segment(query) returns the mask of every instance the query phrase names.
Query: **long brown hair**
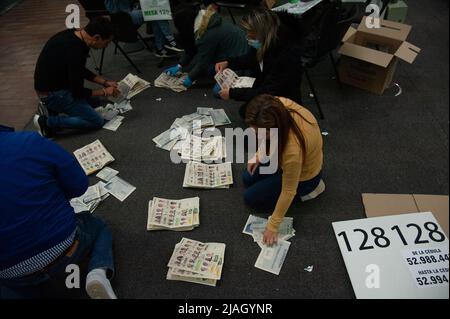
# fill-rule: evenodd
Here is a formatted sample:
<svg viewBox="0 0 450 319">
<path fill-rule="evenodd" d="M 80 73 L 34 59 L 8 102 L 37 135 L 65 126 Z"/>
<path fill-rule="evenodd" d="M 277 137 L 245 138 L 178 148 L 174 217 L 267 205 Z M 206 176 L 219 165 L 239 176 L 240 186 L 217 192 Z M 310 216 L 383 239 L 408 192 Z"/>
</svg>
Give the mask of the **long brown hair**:
<svg viewBox="0 0 450 319">
<path fill-rule="evenodd" d="M 263 7 L 259 7 L 254 9 L 248 14 L 242 18 L 241 25 L 246 32 L 251 32 L 256 34 L 257 39 L 261 42 L 262 46 L 257 53 L 258 60 L 260 63 L 263 59 L 264 55 L 268 50 L 272 46 L 277 42 L 277 35 L 281 22 L 277 15 L 272 11 Z"/>
<path fill-rule="evenodd" d="M 252 99 L 247 105 L 246 112 L 245 121 L 247 125 L 265 129 L 276 128 L 278 129 L 278 162 L 281 163 L 283 153 L 285 149 L 288 138 L 289 132 L 292 131 L 297 139 L 300 146 L 302 159 L 304 159 L 306 151 L 306 142 L 305 137 L 292 116 L 294 113 L 300 116 L 302 119 L 310 124 L 315 124 L 308 121 L 308 120 L 295 110 L 286 108 L 278 98 L 268 94 L 262 94 Z"/>
</svg>

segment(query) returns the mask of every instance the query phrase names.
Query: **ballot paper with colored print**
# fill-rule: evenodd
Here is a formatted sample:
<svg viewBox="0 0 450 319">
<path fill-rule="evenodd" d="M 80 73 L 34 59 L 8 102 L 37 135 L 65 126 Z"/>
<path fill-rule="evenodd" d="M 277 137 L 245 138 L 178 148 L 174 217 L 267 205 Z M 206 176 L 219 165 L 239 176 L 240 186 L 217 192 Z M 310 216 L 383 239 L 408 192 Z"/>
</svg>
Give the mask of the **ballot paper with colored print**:
<svg viewBox="0 0 450 319">
<path fill-rule="evenodd" d="M 215 79 L 221 88 L 221 89 L 238 88 L 252 88 L 255 81 L 255 78 L 249 77 L 239 77 L 235 72 L 228 68 L 224 70 L 215 74 Z"/>
<path fill-rule="evenodd" d="M 181 242 L 176 245 L 173 253 L 168 264 L 169 270 L 169 274 L 190 278 L 206 279 L 215 280 L 220 280 L 224 261 L 225 249 L 225 244 L 221 243 L 204 243 L 186 238 L 182 238 Z"/>
<path fill-rule="evenodd" d="M 124 201 L 130 194 L 136 190 L 136 187 L 133 186 L 119 177 L 115 175 L 104 187 L 108 192 L 119 200 Z"/>
<path fill-rule="evenodd" d="M 290 242 L 281 240 L 280 239 L 277 243 L 270 247 L 265 245 L 263 246 L 255 264 L 255 267 L 260 269 L 274 274 L 279 275 L 280 272 L 285 260 L 288 251 L 290 246 Z"/>
<path fill-rule="evenodd" d="M 193 135 L 189 135 L 183 144 L 181 148 L 181 158 L 185 160 L 202 161 L 216 161 L 226 157 L 226 147 L 225 138 L 221 136 L 215 136 L 208 138 L 203 138 L 199 136 Z"/>
<path fill-rule="evenodd" d="M 165 230 L 184 231 L 191 230 L 199 226 L 199 197 L 188 198 L 180 200 L 167 199 L 155 197 L 149 202 L 148 215 L 147 230 Z"/>
<path fill-rule="evenodd" d="M 88 187 L 87 191 L 82 195 L 80 197 L 74 198 L 70 200 L 70 204 L 74 209 L 75 213 L 86 212 L 92 212 L 98 207 L 100 203 L 104 200 L 110 195 L 104 187 L 106 183 L 100 182 L 92 186 Z"/>
<path fill-rule="evenodd" d="M 185 80 L 188 75 L 187 73 L 178 73 L 177 75 L 173 76 L 167 74 L 167 73 L 163 72 L 154 82 L 155 87 L 166 88 L 171 90 L 175 92 L 182 92 L 187 90 L 187 88 L 183 85 L 183 81 Z"/>
<path fill-rule="evenodd" d="M 232 170 L 231 166 L 231 162 L 222 163 L 218 164 L 204 164 L 199 162 L 191 161 L 186 164 L 185 177 L 184 175 L 183 187 L 202 188 L 212 189 L 217 188 L 228 188 L 233 182 Z"/>
<path fill-rule="evenodd" d="M 108 164 L 114 161 L 114 159 L 99 140 L 95 141 L 73 152 L 76 158 L 86 174 L 89 175 L 101 169 Z"/>
</svg>

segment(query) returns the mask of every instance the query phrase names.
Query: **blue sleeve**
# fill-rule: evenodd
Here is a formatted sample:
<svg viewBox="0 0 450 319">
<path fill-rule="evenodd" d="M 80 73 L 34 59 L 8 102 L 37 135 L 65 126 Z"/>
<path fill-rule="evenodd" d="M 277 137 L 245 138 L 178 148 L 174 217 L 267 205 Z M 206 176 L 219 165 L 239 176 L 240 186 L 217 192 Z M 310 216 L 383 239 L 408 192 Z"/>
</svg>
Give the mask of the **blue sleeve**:
<svg viewBox="0 0 450 319">
<path fill-rule="evenodd" d="M 44 142 L 42 144 L 43 149 L 55 169 L 55 177 L 65 194 L 67 199 L 69 199 L 80 196 L 86 192 L 88 185 L 88 178 L 75 157 L 57 144 L 53 142 L 43 138 Z"/>
</svg>

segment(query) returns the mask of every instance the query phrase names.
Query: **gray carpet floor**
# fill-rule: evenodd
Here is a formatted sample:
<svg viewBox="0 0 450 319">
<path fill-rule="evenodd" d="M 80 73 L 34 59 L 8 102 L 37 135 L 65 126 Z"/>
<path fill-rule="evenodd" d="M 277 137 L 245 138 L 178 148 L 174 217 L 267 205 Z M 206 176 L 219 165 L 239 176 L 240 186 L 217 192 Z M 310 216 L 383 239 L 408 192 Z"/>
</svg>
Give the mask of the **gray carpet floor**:
<svg viewBox="0 0 450 319">
<path fill-rule="evenodd" d="M 103 217 L 111 226 L 114 237 L 114 253 L 117 273 L 112 283 L 119 298 L 354 298 L 352 287 L 330 223 L 337 221 L 365 218 L 361 197 L 362 192 L 397 193 L 448 194 L 449 43 L 448 28 L 449 3 L 444 0 L 424 1 L 410 0 L 407 23 L 413 26 L 409 41 L 423 49 L 413 66 L 400 61 L 394 80 L 402 87 L 403 93 L 395 98 L 395 89 L 389 90 L 381 97 L 347 86 L 340 88 L 333 78 L 333 70 L 329 61 L 325 61 L 311 72 L 327 119 L 320 121 L 321 129 L 329 133 L 324 139 L 325 164 L 323 176 L 328 190 L 316 200 L 292 206 L 288 216 L 293 216 L 296 233 L 280 275 L 276 276 L 253 267 L 260 250 L 250 237 L 241 233 L 248 214 L 257 213 L 268 216 L 271 212 L 254 212 L 243 203 L 242 164 L 233 164 L 234 186 L 228 190 L 194 190 L 181 188 L 185 166 L 172 164 L 168 153 L 155 147 L 151 139 L 169 127 L 176 117 L 193 112 L 200 106 L 224 108 L 233 122 L 232 127 L 244 127 L 237 111 L 240 103 L 221 101 L 212 97 L 211 86 L 194 87 L 183 93 L 175 93 L 165 89 L 151 88 L 131 99 L 134 110 L 126 114 L 122 126 L 115 132 L 104 130 L 61 137 L 55 141 L 71 152 L 99 138 L 117 160 L 109 166 L 119 171 L 122 178 L 137 187 L 136 191 L 122 203 L 110 196 L 93 214 Z M 221 281 L 216 288 L 166 280 L 167 264 L 175 245 L 183 237 L 206 242 L 222 242 L 226 244 L 225 262 Z M 148 201 L 155 196 L 177 199 L 194 196 L 201 197 L 201 226 L 190 232 L 146 232 Z M 129 72 L 135 72 L 121 54 L 113 55 L 112 45 L 107 52 L 104 73 L 108 78 L 121 79 Z M 130 55 L 142 71 L 141 77 L 152 82 L 161 72 L 156 60 L 149 52 L 143 51 Z M 76 298 L 86 296 L 81 290 L 68 292 L 64 289 L 49 289 L 49 296 Z M 304 79 L 303 92 L 305 106 L 317 114 L 317 110 Z M 304 267 L 314 265 L 313 273 L 305 272 Z M 94 176 L 89 178 L 92 185 L 99 180 Z M 100 52 L 94 52 L 97 62 Z"/>
</svg>

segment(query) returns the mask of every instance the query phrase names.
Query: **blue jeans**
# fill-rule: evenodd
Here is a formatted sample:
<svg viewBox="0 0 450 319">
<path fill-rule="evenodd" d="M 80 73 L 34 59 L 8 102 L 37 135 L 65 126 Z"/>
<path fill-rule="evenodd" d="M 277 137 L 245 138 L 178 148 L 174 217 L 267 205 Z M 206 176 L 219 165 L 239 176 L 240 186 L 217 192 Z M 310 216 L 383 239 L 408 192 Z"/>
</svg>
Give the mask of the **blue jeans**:
<svg viewBox="0 0 450 319">
<path fill-rule="evenodd" d="M 281 193 L 282 185 L 282 171 L 279 171 L 273 174 L 260 174 L 259 167 L 252 176 L 247 169 L 244 170 L 243 177 L 243 181 L 246 188 L 244 195 L 244 199 L 247 205 L 256 209 L 274 209 Z M 301 201 L 301 197 L 310 193 L 316 189 L 322 177 L 322 171 L 319 174 L 310 180 L 299 182 L 297 189 L 297 193 L 293 201 L 293 203 Z"/>
<path fill-rule="evenodd" d="M 60 258 L 44 272 L 41 271 L 24 277 L 12 279 L 0 279 L 0 299 L 8 299 L 39 298 L 43 284 L 49 282 L 50 280 L 59 278 L 65 274 L 66 265 L 73 264 L 78 265 L 85 259 L 89 257 L 88 271 L 98 268 L 105 269 L 109 278 L 113 277 L 114 271 L 112 245 L 112 234 L 109 228 L 104 221 L 87 212 L 76 214 L 77 222 L 77 231 L 75 239 L 79 241 L 78 246 L 72 256 L 65 256 Z"/>
<path fill-rule="evenodd" d="M 143 14 L 141 10 L 135 8 L 127 12 L 131 17 L 133 24 L 137 26 L 141 26 L 144 22 Z"/>
<path fill-rule="evenodd" d="M 50 92 L 48 96 L 40 99 L 47 108 L 51 114 L 66 114 L 64 115 L 55 115 L 57 116 L 50 115 L 47 120 L 47 125 L 52 128 L 64 128 L 87 129 L 99 128 L 103 126 L 104 122 L 103 118 L 95 111 L 94 107 L 98 106 L 100 100 L 93 98 L 88 100 L 80 98 L 74 98 L 69 90 L 59 90 L 61 91 Z"/>
<path fill-rule="evenodd" d="M 155 38 L 155 45 L 158 50 L 162 50 L 166 41 L 170 42 L 174 40 L 174 37 L 172 32 L 170 28 L 170 25 L 168 20 L 161 20 L 157 21 L 153 21 L 151 22 L 152 28 Z"/>
</svg>

